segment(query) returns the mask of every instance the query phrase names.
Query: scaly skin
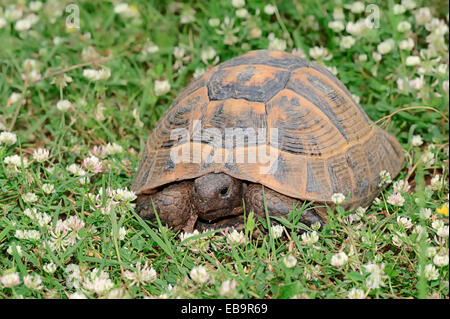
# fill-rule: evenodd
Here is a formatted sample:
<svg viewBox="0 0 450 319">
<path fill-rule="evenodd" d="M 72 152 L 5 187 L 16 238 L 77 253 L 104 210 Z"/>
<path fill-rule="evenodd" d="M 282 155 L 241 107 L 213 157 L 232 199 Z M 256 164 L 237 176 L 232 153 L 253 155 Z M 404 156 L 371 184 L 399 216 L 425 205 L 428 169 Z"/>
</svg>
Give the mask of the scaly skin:
<svg viewBox="0 0 450 319">
<path fill-rule="evenodd" d="M 230 227 L 242 230 L 244 226 L 242 199 L 244 199 L 247 212 L 253 211 L 256 216 L 265 217 L 263 190 L 261 184 L 251 184 L 247 186 L 241 181 L 224 174 L 217 174 L 211 173 L 198 178 L 192 181 L 184 181 L 170 185 L 151 195 L 138 195 L 136 209 L 141 218 L 155 220 L 155 216 L 152 204 L 153 201 L 160 218 L 175 230 L 183 230 L 191 233 L 195 228 L 201 231 Z M 268 188 L 264 188 L 264 193 L 269 216 L 287 217 L 294 206 L 301 207 L 301 201 L 278 193 Z M 309 226 L 316 222 L 324 224 L 324 220 L 317 211 L 304 211 L 300 221 Z"/>
</svg>

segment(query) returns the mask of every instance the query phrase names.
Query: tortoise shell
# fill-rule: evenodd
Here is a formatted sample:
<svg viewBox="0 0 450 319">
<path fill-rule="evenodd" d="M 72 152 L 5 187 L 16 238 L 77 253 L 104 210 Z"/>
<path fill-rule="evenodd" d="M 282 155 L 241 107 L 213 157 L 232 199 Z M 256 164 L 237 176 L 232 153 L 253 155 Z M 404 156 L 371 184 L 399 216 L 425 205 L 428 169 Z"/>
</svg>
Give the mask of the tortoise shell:
<svg viewBox="0 0 450 319">
<path fill-rule="evenodd" d="M 393 178 L 399 173 L 403 160 L 402 148 L 395 138 L 375 125 L 356 102 L 343 84 L 327 70 L 313 63 L 284 52 L 263 50 L 257 50 L 229 60 L 211 69 L 198 79 L 192 82 L 177 98 L 158 122 L 148 138 L 132 188 L 138 194 L 150 194 L 167 184 L 188 179 L 193 179 L 211 172 L 227 174 L 238 179 L 261 184 L 282 194 L 299 199 L 325 203 L 330 203 L 332 194 L 341 193 L 347 196 L 346 207 L 368 206 L 377 194 L 381 171 L 387 170 Z M 261 129 L 269 134 L 269 128 L 276 128 L 278 132 L 276 160 L 264 171 L 261 167 L 268 164 L 218 160 L 214 156 L 220 154 L 243 154 L 259 151 L 261 147 L 268 153 L 275 147 L 269 143 L 255 144 L 248 138 L 247 143 L 227 147 L 223 145 L 211 145 L 211 135 L 195 139 L 195 133 L 210 128 L 215 128 L 217 132 L 224 134 L 229 127 Z M 183 146 L 202 151 L 201 159 L 193 160 L 194 150 L 190 154 L 190 160 L 174 162 L 171 152 L 174 146 Z M 185 129 L 189 134 L 188 138 L 176 140 L 170 133 L 177 129 Z"/>
</svg>

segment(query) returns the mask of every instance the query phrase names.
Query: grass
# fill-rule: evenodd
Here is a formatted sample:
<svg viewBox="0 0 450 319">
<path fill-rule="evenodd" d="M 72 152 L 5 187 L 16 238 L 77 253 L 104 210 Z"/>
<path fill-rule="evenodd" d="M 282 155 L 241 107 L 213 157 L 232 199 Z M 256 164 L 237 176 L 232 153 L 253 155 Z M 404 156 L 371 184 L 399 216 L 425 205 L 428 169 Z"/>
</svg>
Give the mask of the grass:
<svg viewBox="0 0 450 319">
<path fill-rule="evenodd" d="M 18 140 L 0 142 L 0 298 L 116 298 L 120 297 L 215 298 L 449 298 L 448 239 L 448 31 L 448 10 L 437 2 L 415 1 L 417 6 L 397 15 L 394 1 L 380 2 L 380 28 L 365 30 L 363 35 L 352 35 L 357 42 L 349 48 L 341 48 L 346 31 L 333 31 L 329 26 L 336 5 L 332 2 L 276 1 L 278 11 L 270 15 L 262 2 L 247 0 L 244 6 L 250 16 L 239 18 L 230 1 L 192 1 L 181 4 L 169 1 L 131 1 L 122 13 L 115 13 L 116 2 L 79 1 L 80 29 L 67 28 L 65 22 L 70 13 L 63 10 L 72 1 L 47 1 L 33 13 L 39 20 L 28 27 L 14 19 L 14 8 L 27 16 L 38 6 L 27 1 L 1 1 L 0 7 L 0 130 L 13 132 Z M 297 221 L 303 207 L 294 211 L 289 220 L 282 220 L 284 237 L 278 237 L 276 229 L 254 240 L 251 235 L 256 223 L 268 224 L 249 215 L 244 233 L 223 235 L 212 232 L 196 235 L 180 242 L 180 236 L 160 223 L 144 221 L 133 212 L 129 189 L 142 150 L 151 128 L 189 81 L 210 66 L 253 49 L 270 48 L 297 53 L 328 67 L 347 87 L 371 118 L 398 138 L 406 155 L 402 171 L 393 183 L 386 183 L 378 199 L 365 212 L 345 211 L 340 207 L 328 213 L 330 223 L 321 231 L 300 235 L 304 226 Z M 436 20 L 424 26 L 415 12 L 426 5 Z M 96 81 L 82 74 L 87 69 L 103 70 L 110 69 L 110 75 Z M 344 7 L 345 23 L 365 18 L 366 13 L 355 13 Z M 379 44 L 393 38 L 393 48 L 378 60 Z M 414 39 L 411 51 L 401 49 L 401 40 Z M 401 21 L 410 21 L 411 31 L 397 31 Z M 409 55 L 420 56 L 420 65 L 407 64 Z M 41 161 L 34 153 L 39 147 L 48 150 Z M 329 52 L 320 56 L 310 48 L 326 48 Z M 59 100 L 68 100 L 71 106 L 65 111 Z M 168 81 L 162 88 L 154 85 L 158 81 Z M 405 180 L 409 181 L 410 189 L 398 184 Z M 221 19 L 216 27 L 213 18 Z M 102 161 L 96 163 L 93 153 Z"/>
</svg>

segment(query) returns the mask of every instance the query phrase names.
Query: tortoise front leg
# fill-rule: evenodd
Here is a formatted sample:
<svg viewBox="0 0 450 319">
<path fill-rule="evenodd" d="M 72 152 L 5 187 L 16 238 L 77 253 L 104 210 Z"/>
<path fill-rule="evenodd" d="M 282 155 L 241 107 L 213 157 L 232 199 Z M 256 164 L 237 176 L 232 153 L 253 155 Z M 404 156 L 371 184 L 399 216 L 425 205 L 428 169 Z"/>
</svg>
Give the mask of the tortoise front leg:
<svg viewBox="0 0 450 319">
<path fill-rule="evenodd" d="M 287 219 L 294 206 L 301 208 L 302 202 L 294 198 L 286 196 L 265 187 L 264 192 L 269 216 L 285 217 Z M 255 215 L 265 218 L 264 198 L 263 195 L 262 185 L 258 184 L 253 184 L 248 187 L 244 197 L 246 205 L 246 209 L 248 212 L 253 211 Z M 308 210 L 303 212 L 299 222 L 310 226 L 318 221 L 322 226 L 325 222 L 316 211 Z"/>
<path fill-rule="evenodd" d="M 153 207 L 152 200 L 155 205 L 156 210 L 160 219 L 165 222 L 176 231 L 182 229 L 187 232 L 192 232 L 197 218 L 197 215 L 192 212 L 192 207 L 191 200 L 192 196 L 193 182 L 189 181 L 186 181 L 170 185 L 156 193 L 149 195 L 138 195 L 136 207 L 136 211 L 142 218 L 154 221 L 156 218 Z"/>
</svg>

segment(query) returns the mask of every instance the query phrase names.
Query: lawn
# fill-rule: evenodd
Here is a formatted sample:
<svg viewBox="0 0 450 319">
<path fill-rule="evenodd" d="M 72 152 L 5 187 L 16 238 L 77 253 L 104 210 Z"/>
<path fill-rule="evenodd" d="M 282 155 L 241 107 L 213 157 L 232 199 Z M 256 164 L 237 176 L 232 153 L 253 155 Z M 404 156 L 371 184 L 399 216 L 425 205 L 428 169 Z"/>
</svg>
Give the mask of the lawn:
<svg viewBox="0 0 450 319">
<path fill-rule="evenodd" d="M 265 2 L 255 0 L 193 1 L 75 1 L 10 1 L 1 0 L 0 9 L 0 298 L 445 298 L 449 297 L 448 183 L 449 141 L 448 2 L 411 0 L 397 1 L 306 1 L 292 0 Z M 406 154 L 401 173 L 395 179 L 383 174 L 382 192 L 369 208 L 347 211 L 340 207 L 328 211 L 328 224 L 320 231 L 299 224 L 298 217 L 304 207 L 297 208 L 281 226 L 248 215 L 245 231 L 209 232 L 191 235 L 172 231 L 159 222 L 143 221 L 133 211 L 135 195 L 129 190 L 146 140 L 156 122 L 186 85 L 213 66 L 251 50 L 269 49 L 289 52 L 325 66 L 343 82 L 371 119 L 398 138 Z M 269 230 L 266 235 L 255 238 L 250 235 L 258 223 Z"/>
</svg>

